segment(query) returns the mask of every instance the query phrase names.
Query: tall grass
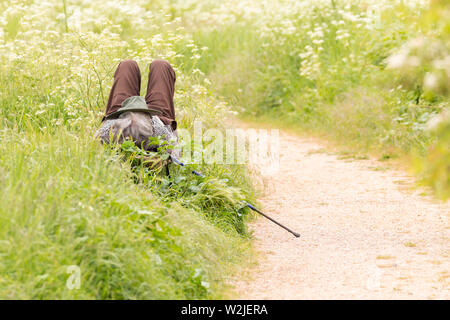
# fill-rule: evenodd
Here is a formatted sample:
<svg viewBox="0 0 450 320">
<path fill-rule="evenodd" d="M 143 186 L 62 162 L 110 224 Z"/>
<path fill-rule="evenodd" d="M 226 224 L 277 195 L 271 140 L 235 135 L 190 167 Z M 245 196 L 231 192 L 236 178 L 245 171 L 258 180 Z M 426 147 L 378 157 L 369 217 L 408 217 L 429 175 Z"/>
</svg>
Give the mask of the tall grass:
<svg viewBox="0 0 450 320">
<path fill-rule="evenodd" d="M 230 263 L 242 254 L 245 244 L 234 232 L 225 233 L 205 220 L 201 210 L 186 209 L 176 198 L 161 197 L 152 193 L 143 185 L 134 183 L 129 165 L 118 160 L 117 153 L 106 151 L 88 136 L 78 135 L 61 128 L 53 134 L 36 132 L 30 128 L 25 131 L 2 131 L 0 156 L 2 204 L 0 214 L 1 255 L 0 270 L 0 294 L 1 298 L 44 299 L 132 299 L 213 298 L 222 292 L 221 283 Z M 66 285 L 70 274 L 67 268 L 73 264 L 81 269 L 81 288 L 70 290 Z M 219 206 L 218 210 L 227 211 Z"/>
<path fill-rule="evenodd" d="M 416 35 L 415 21 L 411 16 L 421 8 L 404 6 L 401 2 L 389 1 L 383 2 L 378 8 L 371 1 L 347 2 L 320 1 L 291 7 L 291 12 L 284 12 L 281 20 L 271 19 L 260 26 L 261 20 L 248 21 L 239 34 L 234 28 L 222 29 L 223 34 L 217 35 L 217 31 L 200 33 L 195 37 L 200 46 L 214 46 L 218 38 L 222 42 L 219 46 L 227 50 L 217 52 L 209 51 L 201 61 L 208 62 L 204 70 L 210 72 L 214 83 L 220 84 L 219 93 L 223 95 L 245 115 L 264 118 L 268 121 L 282 121 L 298 128 L 327 132 L 339 138 L 348 137 L 348 141 L 360 141 L 362 146 L 395 147 L 405 151 L 421 144 L 423 135 L 416 141 L 419 131 L 422 132 L 426 121 L 440 110 L 439 106 L 429 108 L 429 102 L 421 100 L 418 92 L 405 90 L 395 83 L 395 75 L 385 70 L 385 59 L 409 38 Z M 376 16 L 370 16 L 371 10 L 377 10 Z M 404 136 L 398 139 L 399 134 Z"/>
<path fill-rule="evenodd" d="M 167 0 L 152 1 L 54 0 L 36 1 L 9 0 L 0 2 L 0 213 L 0 298 L 200 298 L 222 297 L 224 279 L 232 264 L 246 257 L 246 211 L 241 208 L 240 201 L 253 195 L 244 167 L 209 165 L 200 168 L 210 178 L 191 177 L 188 168 L 173 168 L 171 179 L 151 172 L 133 162 L 133 150 L 125 160 L 118 150 L 101 147 L 91 138 L 102 116 L 116 66 L 122 59 L 135 59 L 140 65 L 145 86 L 149 63 L 155 58 L 166 59 L 174 66 L 177 76 L 175 103 L 180 127 L 191 130 L 194 119 L 204 120 L 205 125 L 223 127 L 229 110 L 223 101 L 227 101 L 240 116 L 289 126 L 322 135 L 363 152 L 374 152 L 385 158 L 417 153 L 427 161 L 419 161 L 424 178 L 444 198 L 450 194 L 448 136 L 448 117 L 444 111 L 449 105 L 447 87 L 433 80 L 445 79 L 444 56 L 419 56 L 409 42 L 421 34 L 441 49 L 432 52 L 448 52 L 448 32 L 445 1 L 434 1 L 438 8 L 427 9 L 427 1 L 367 0 L 354 1 L 234 0 Z M 69 266 L 79 266 L 81 273 L 80 289 L 68 288 Z M 387 67 L 399 57 L 404 57 L 401 70 Z M 434 130 L 427 129 L 435 119 L 440 119 Z"/>
<path fill-rule="evenodd" d="M 223 297 L 225 279 L 235 262 L 246 257 L 248 246 L 244 218 L 248 212 L 240 206 L 240 201 L 251 196 L 251 188 L 243 166 L 207 166 L 201 169 L 211 178 L 202 180 L 191 176 L 188 169 L 172 168 L 171 178 L 152 172 L 141 175 L 132 162 L 116 149 L 104 148 L 92 139 L 103 113 L 116 66 L 122 59 L 136 59 L 140 65 L 145 87 L 149 63 L 156 58 L 168 59 L 173 65 L 177 74 L 175 103 L 180 127 L 190 129 L 193 119 L 206 120 L 212 125 L 220 127 L 227 111 L 208 91 L 202 78 L 193 69 L 185 72 L 179 66 L 196 63 L 201 56 L 193 56 L 197 49 L 188 45 L 192 53 L 184 58 L 175 49 L 182 43 L 190 44 L 189 35 L 180 29 L 179 21 L 170 16 L 170 7 L 161 2 L 67 1 L 5 1 L 0 4 L 0 154 L 0 193 L 0 299 L 202 299 Z M 81 283 L 78 289 L 69 286 L 72 265 L 80 269 Z"/>
<path fill-rule="evenodd" d="M 428 130 L 430 121 L 449 108 L 448 89 L 448 25 L 444 17 L 449 12 L 445 1 L 434 1 L 430 11 L 427 1 L 305 1 L 265 2 L 254 5 L 255 11 L 246 15 L 236 9 L 233 23 L 210 30 L 205 29 L 193 34 L 196 45 L 216 48 L 206 52 L 198 64 L 216 86 L 217 93 L 226 99 L 242 117 L 290 127 L 296 130 L 320 135 L 358 153 L 371 153 L 383 159 L 408 156 L 426 158 L 429 153 L 436 155 L 425 160 L 436 164 L 436 168 L 421 172 L 430 185 L 435 185 L 436 195 L 445 198 L 450 189 L 448 160 L 445 152 L 434 152 L 435 147 L 448 145 L 447 135 Z M 435 80 L 436 93 L 425 86 Z M 393 67 L 401 63 L 401 70 Z"/>
</svg>

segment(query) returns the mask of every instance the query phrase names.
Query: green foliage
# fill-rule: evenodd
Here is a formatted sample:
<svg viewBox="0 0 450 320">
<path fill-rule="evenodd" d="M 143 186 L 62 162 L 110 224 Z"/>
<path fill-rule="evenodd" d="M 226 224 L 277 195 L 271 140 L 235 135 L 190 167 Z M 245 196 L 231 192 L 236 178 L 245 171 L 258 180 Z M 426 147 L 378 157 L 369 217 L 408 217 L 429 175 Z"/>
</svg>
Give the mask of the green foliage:
<svg viewBox="0 0 450 320">
<path fill-rule="evenodd" d="M 448 17 L 450 13 L 450 2 L 446 0 L 437 0 L 431 2 L 430 6 L 421 18 L 420 22 L 423 33 L 409 41 L 388 59 L 390 67 L 401 74 L 403 83 L 406 87 L 415 88 L 423 93 L 423 98 L 433 104 L 439 106 L 442 112 L 429 120 L 430 133 L 435 139 L 429 144 L 426 155 L 418 160 L 418 171 L 426 184 L 431 186 L 439 198 L 446 199 L 450 198 L 450 167 L 449 150 L 450 140 L 449 136 L 450 130 L 448 113 L 450 92 L 450 23 Z"/>
<path fill-rule="evenodd" d="M 156 165 L 152 163 L 162 161 L 170 164 L 168 151 L 172 147 L 154 137 L 152 144 L 160 144 L 157 152 L 147 152 L 135 146 L 133 142 L 128 140 L 120 145 L 120 151 L 126 161 L 130 163 L 135 181 L 144 185 L 162 200 L 168 202 L 176 201 L 184 207 L 203 213 L 212 222 L 223 229 L 232 232 L 237 232 L 243 236 L 247 235 L 244 219 L 248 211 L 243 204 L 244 200 L 252 197 L 251 188 L 242 170 L 242 166 L 204 165 L 200 169 L 195 165 L 189 165 L 185 167 L 181 167 L 174 164 L 169 166 L 170 177 L 165 174 L 164 165 Z M 203 172 L 206 176 L 201 178 L 191 173 L 194 168 Z M 245 191 L 239 186 L 248 186 Z"/>
<path fill-rule="evenodd" d="M 198 63 L 201 70 L 206 73 L 217 86 L 217 90 L 242 116 L 290 126 L 295 129 L 319 134 L 362 153 L 369 152 L 392 158 L 404 155 L 418 155 L 425 158 L 431 147 L 434 151 L 433 163 L 442 165 L 440 178 L 435 174 L 427 180 L 431 184 L 447 180 L 447 159 L 445 153 L 439 156 L 434 146 L 447 144 L 446 135 L 440 131 L 427 131 L 428 123 L 449 106 L 448 93 L 449 76 L 448 37 L 448 0 L 436 0 L 429 8 L 426 2 L 416 1 L 286 1 L 282 7 L 265 2 L 259 7 L 256 3 L 252 8 L 256 14 L 234 14 L 237 23 L 195 33 L 194 40 L 198 47 L 218 47 L 220 50 L 209 50 Z"/>
<path fill-rule="evenodd" d="M 184 167 L 171 166 L 171 176 L 167 177 L 159 167 L 148 167 L 148 157 L 167 157 L 164 148 L 156 155 L 147 154 L 128 142 L 119 147 L 103 148 L 91 138 L 102 115 L 116 66 L 122 59 L 134 59 L 139 63 L 145 85 L 149 63 L 155 58 L 166 59 L 174 66 L 177 76 L 175 99 L 178 124 L 191 131 L 194 119 L 204 120 L 205 125 L 223 127 L 228 110 L 221 96 L 241 115 L 315 132 L 365 151 L 380 152 L 385 159 L 401 154 L 419 153 L 418 167 L 424 182 L 433 186 L 440 198 L 448 198 L 450 194 L 449 169 L 450 122 L 444 111 L 448 108 L 448 4 L 447 0 L 435 0 L 429 9 L 423 1 L 371 0 L 352 1 L 238 0 L 213 1 L 209 0 L 110 1 L 96 0 L 59 1 L 8 0 L 0 2 L 0 191 L 0 298 L 11 298 L 200 299 L 221 297 L 225 276 L 231 264 L 245 257 L 247 243 L 244 219 L 248 212 L 242 208 L 242 200 L 252 197 L 250 184 L 243 166 L 191 165 Z M 67 266 L 78 265 L 81 270 L 81 288 L 74 290 L 67 288 Z M 207 178 L 192 176 L 192 169 L 201 171 Z"/>
<path fill-rule="evenodd" d="M 230 231 L 226 234 L 203 219 L 201 212 L 185 209 L 173 198 L 154 195 L 145 185 L 134 183 L 129 165 L 121 161 L 114 151 L 104 152 L 102 147 L 88 137 L 72 134 L 61 128 L 53 134 L 34 132 L 31 128 L 25 132 L 2 131 L 0 156 L 2 204 L 0 208 L 0 233 L 1 237 L 0 256 L 0 297 L 5 298 L 57 298 L 135 299 L 206 298 L 216 297 L 226 265 L 241 252 L 242 241 Z M 81 288 L 76 290 L 69 290 L 66 286 L 68 265 L 78 265 L 81 270 Z"/>
<path fill-rule="evenodd" d="M 430 146 L 429 151 L 425 159 L 418 160 L 418 168 L 424 183 L 431 186 L 436 193 L 438 197 L 444 200 L 450 198 L 450 119 L 448 110 L 440 115 L 438 119 L 435 119 L 435 127 L 432 129 L 439 138 Z"/>
</svg>

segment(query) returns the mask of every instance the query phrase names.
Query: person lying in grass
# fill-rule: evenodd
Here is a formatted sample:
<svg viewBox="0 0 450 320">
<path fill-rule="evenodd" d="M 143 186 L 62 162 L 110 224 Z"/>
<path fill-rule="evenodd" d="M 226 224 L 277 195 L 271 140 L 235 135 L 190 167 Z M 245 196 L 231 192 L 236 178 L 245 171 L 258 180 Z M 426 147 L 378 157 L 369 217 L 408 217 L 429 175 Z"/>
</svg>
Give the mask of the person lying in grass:
<svg viewBox="0 0 450 320">
<path fill-rule="evenodd" d="M 175 157 L 179 157 L 178 138 L 173 99 L 176 76 L 172 66 L 165 60 L 155 60 L 150 64 L 147 88 L 147 93 L 145 97 L 140 96 L 141 74 L 137 63 L 131 59 L 120 62 L 114 75 L 114 80 L 101 126 L 97 131 L 94 136 L 102 142 L 108 144 L 112 142 L 120 144 L 128 139 L 133 141 L 135 145 L 146 151 L 157 151 L 159 145 L 154 144 L 152 137 L 161 138 L 173 147 L 170 151 Z"/>
</svg>

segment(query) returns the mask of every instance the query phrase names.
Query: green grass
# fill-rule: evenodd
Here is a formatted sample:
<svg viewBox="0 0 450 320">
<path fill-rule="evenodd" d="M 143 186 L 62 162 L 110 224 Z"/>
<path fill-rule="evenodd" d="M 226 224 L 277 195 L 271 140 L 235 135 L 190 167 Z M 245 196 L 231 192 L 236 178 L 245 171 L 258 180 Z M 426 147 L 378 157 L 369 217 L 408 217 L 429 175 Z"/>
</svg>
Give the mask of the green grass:
<svg viewBox="0 0 450 320">
<path fill-rule="evenodd" d="M 376 153 L 380 159 L 390 159 L 405 155 L 417 155 L 422 180 L 433 187 L 439 197 L 446 198 L 450 195 L 449 122 L 443 111 L 449 106 L 448 94 L 430 92 L 420 80 L 433 69 L 433 57 L 412 71 L 401 72 L 387 68 L 387 58 L 400 50 L 405 43 L 428 30 L 446 30 L 445 19 L 435 19 L 435 12 L 431 10 L 429 28 L 424 27 L 424 9 L 404 1 L 381 0 L 341 1 L 288 1 L 248 0 L 243 4 L 237 0 L 221 2 L 206 0 L 113 1 L 93 0 L 0 2 L 0 231 L 0 298 L 170 299 L 174 298 L 201 299 L 225 297 L 224 279 L 239 262 L 247 259 L 249 245 L 245 222 L 248 211 L 241 209 L 240 200 L 255 198 L 246 171 L 242 166 L 197 165 L 193 167 L 207 174 L 205 180 L 192 176 L 187 168 L 172 168 L 172 179 L 146 170 L 135 163 L 132 150 L 125 158 L 117 149 L 104 148 L 91 139 L 103 113 L 116 66 L 122 59 L 134 59 L 139 63 L 145 86 L 149 63 L 156 58 L 166 59 L 174 66 L 177 76 L 175 99 L 177 119 L 181 128 L 192 130 L 193 120 L 203 120 L 205 127 L 226 128 L 227 102 L 242 118 L 295 129 L 299 132 L 323 136 L 364 157 L 367 153 Z M 77 265 L 81 271 L 81 289 L 71 290 L 65 285 L 69 279 L 68 266 Z M 427 130 L 428 120 L 441 113 L 442 123 L 433 131 Z M 445 44 L 445 38 L 437 31 L 433 34 Z"/>
<path fill-rule="evenodd" d="M 30 129 L 25 132 L 12 131 L 2 132 L 0 158 L 2 203 L 0 209 L 0 256 L 0 296 L 5 299 L 101 299 L 171 299 L 218 298 L 222 292 L 222 278 L 229 270 L 231 262 L 236 262 L 245 252 L 245 240 L 229 227 L 227 232 L 205 220 L 202 209 L 189 209 L 173 197 L 154 195 L 144 184 L 134 184 L 129 165 L 119 160 L 115 152 L 107 152 L 88 136 L 74 135 L 62 127 L 53 134 L 36 132 Z M 69 275 L 66 268 L 71 265 L 75 265 L 81 268 L 81 289 L 69 290 L 66 285 Z M 190 199 L 195 203 L 200 204 L 202 200 Z M 218 205 L 217 210 L 228 211 Z"/>
<path fill-rule="evenodd" d="M 249 258 L 249 244 L 245 221 L 249 211 L 241 206 L 241 199 L 253 199 L 251 186 L 244 166 L 199 165 L 197 169 L 205 173 L 208 178 L 202 179 L 192 176 L 188 168 L 171 167 L 171 180 L 160 173 L 145 171 L 134 163 L 132 154 L 104 147 L 92 138 L 104 111 L 115 68 L 122 59 L 136 59 L 140 65 L 145 87 L 149 62 L 157 58 L 168 59 L 173 65 L 177 74 L 175 101 L 179 126 L 191 130 L 193 120 L 207 120 L 211 126 L 222 127 L 226 109 L 216 107 L 221 102 L 207 90 L 201 77 L 192 70 L 184 72 L 179 66 L 195 63 L 199 58 L 181 57 L 175 49 L 182 43 L 189 43 L 189 34 L 175 32 L 179 25 L 170 18 L 170 8 L 157 1 L 145 5 L 138 0 L 119 7 L 112 2 L 86 1 L 74 4 L 70 1 L 54 1 L 54 7 L 45 3 L 29 1 L 2 13 L 0 42 L 0 190 L 2 197 L 0 204 L 0 299 L 207 299 L 224 297 L 227 292 L 224 280 L 239 262 Z M 72 279 L 71 266 L 77 266 L 81 273 L 80 289 L 70 289 L 67 284 Z M 79 8 L 87 14 L 74 20 L 60 18 L 64 3 L 69 17 Z M 155 14 L 136 17 L 128 12 L 129 8 Z M 0 9 L 6 9 L 8 2 L 1 2 Z M 75 24 L 81 22 L 80 30 Z M 164 32 L 159 31 L 164 23 Z"/>
<path fill-rule="evenodd" d="M 216 86 L 216 94 L 224 97 L 243 118 L 253 119 L 300 132 L 320 136 L 356 153 L 371 154 L 383 160 L 403 158 L 411 165 L 411 158 L 420 158 L 419 175 L 421 180 L 432 186 L 437 196 L 443 198 L 449 194 L 450 186 L 446 134 L 427 130 L 427 122 L 450 106 L 448 95 L 430 93 L 424 86 L 422 80 L 424 74 L 429 71 L 428 48 L 422 48 L 424 58 L 414 56 L 415 60 L 425 59 L 416 69 L 397 70 L 387 68 L 387 58 L 396 52 L 411 39 L 426 35 L 425 30 L 436 28 L 434 22 L 425 28 L 422 22 L 428 13 L 427 9 L 409 6 L 407 2 L 386 1 L 373 8 L 379 15 L 369 16 L 371 1 L 353 2 L 317 1 L 299 9 L 293 4 L 274 19 L 264 16 L 241 20 L 237 24 L 211 31 L 203 29 L 192 35 L 198 47 L 203 46 L 217 48 L 207 52 L 197 64 Z M 446 35 L 434 30 L 429 37 L 441 37 Z"/>
<path fill-rule="evenodd" d="M 290 35 L 280 31 L 270 31 L 263 37 L 259 36 L 260 31 L 250 24 L 243 27 L 245 35 L 232 28 L 222 30 L 224 34 L 217 35 L 217 31 L 197 35 L 198 46 L 215 46 L 220 38 L 219 48 L 227 48 L 216 53 L 210 50 L 201 61 L 208 65 L 203 70 L 210 73 L 214 83 L 219 84 L 218 93 L 222 95 L 245 116 L 256 117 L 275 122 L 281 121 L 299 129 L 327 133 L 339 140 L 355 141 L 365 149 L 393 148 L 403 151 L 422 145 L 428 138 L 423 132 L 423 124 L 441 108 L 430 106 L 428 101 L 418 101 L 417 93 L 399 88 L 391 78 L 396 76 L 385 70 L 383 61 L 393 51 L 416 32 L 408 25 L 413 23 L 410 18 L 411 10 L 400 6 L 393 15 L 383 17 L 383 25 L 375 30 L 368 30 L 345 18 L 340 12 L 345 6 L 337 4 L 335 8 L 330 4 L 321 12 L 310 9 L 312 15 L 297 17 L 293 14 L 284 18 L 304 31 Z M 312 44 L 314 38 L 307 34 L 320 24 L 325 25 L 320 45 Z M 317 58 L 318 69 L 313 72 L 301 71 L 304 65 L 309 66 L 314 64 Z M 338 32 L 348 32 L 350 40 L 336 41 Z M 356 5 L 346 11 L 355 14 L 364 14 Z M 302 58 L 306 46 L 313 46 L 312 54 Z M 337 20 L 345 21 L 345 27 L 337 27 L 332 23 Z M 271 25 L 275 30 L 282 21 L 273 21 Z"/>
</svg>

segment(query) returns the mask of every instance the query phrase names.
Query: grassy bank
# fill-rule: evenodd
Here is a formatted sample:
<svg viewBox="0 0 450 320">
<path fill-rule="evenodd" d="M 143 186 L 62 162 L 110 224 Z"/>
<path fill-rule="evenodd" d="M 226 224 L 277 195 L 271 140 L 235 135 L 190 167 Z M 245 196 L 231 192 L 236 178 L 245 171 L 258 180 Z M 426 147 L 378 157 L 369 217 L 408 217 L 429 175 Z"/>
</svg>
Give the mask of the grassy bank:
<svg viewBox="0 0 450 320">
<path fill-rule="evenodd" d="M 448 90 L 447 72 L 448 54 L 448 6 L 446 1 L 433 1 L 434 6 L 429 9 L 425 1 L 367 0 L 356 1 L 232 0 L 89 1 L 85 0 L 8 0 L 0 3 L 0 190 L 0 298 L 211 298 L 224 296 L 224 277 L 235 264 L 246 257 L 248 246 L 244 212 L 239 203 L 253 196 L 244 166 L 206 165 L 200 168 L 211 179 L 192 178 L 188 169 L 173 168 L 171 180 L 157 173 L 142 175 L 113 150 L 103 148 L 91 139 L 102 117 L 115 69 L 122 59 L 134 59 L 140 65 L 145 89 L 148 66 L 153 59 L 167 59 L 177 72 L 175 101 L 179 126 L 190 131 L 194 120 L 204 120 L 205 126 L 224 127 L 229 110 L 224 100 L 242 117 L 291 126 L 299 131 L 323 135 L 361 153 L 374 152 L 385 158 L 415 155 L 421 178 L 443 199 L 450 195 Z M 69 289 L 68 282 L 73 274 L 71 266 L 80 271 L 80 289 Z"/>
<path fill-rule="evenodd" d="M 135 59 L 140 65 L 145 87 L 149 63 L 154 59 L 165 59 L 172 63 L 177 73 L 175 104 L 180 128 L 190 129 L 194 119 L 203 120 L 218 126 L 228 111 L 208 91 L 202 78 L 192 70 L 182 70 L 181 66 L 196 63 L 202 56 L 192 47 L 189 55 L 183 58 L 176 48 L 180 43 L 189 44 L 189 38 L 171 14 L 171 7 L 164 2 L 132 1 L 5 1 L 0 4 L 0 149 L 0 190 L 2 197 L 0 204 L 0 299 L 202 299 L 222 297 L 225 289 L 223 280 L 237 262 L 245 258 L 248 251 L 247 233 L 244 221 L 247 211 L 241 208 L 240 200 L 251 197 L 251 189 L 243 166 L 202 166 L 201 170 L 212 178 L 193 178 L 188 169 L 174 168 L 170 179 L 161 174 L 149 173 L 143 177 L 114 150 L 105 149 L 92 139 L 103 113 L 116 66 L 122 59 Z M 80 279 L 79 288 L 73 286 L 76 276 Z"/>
</svg>

